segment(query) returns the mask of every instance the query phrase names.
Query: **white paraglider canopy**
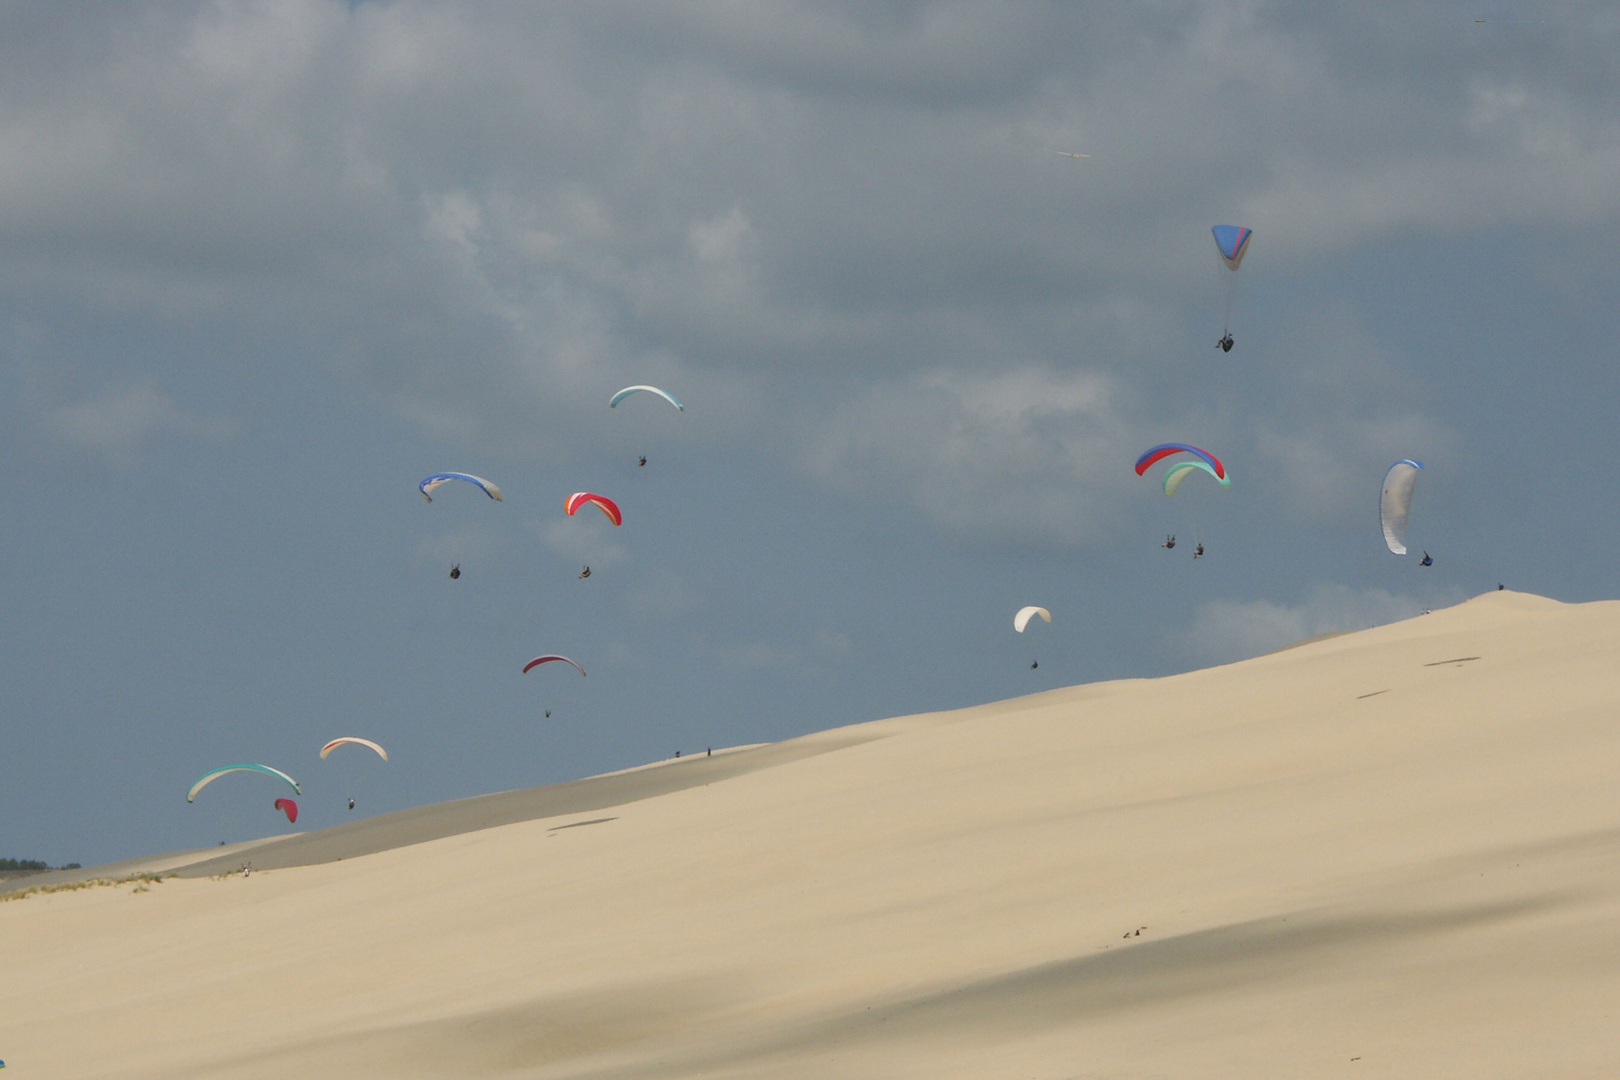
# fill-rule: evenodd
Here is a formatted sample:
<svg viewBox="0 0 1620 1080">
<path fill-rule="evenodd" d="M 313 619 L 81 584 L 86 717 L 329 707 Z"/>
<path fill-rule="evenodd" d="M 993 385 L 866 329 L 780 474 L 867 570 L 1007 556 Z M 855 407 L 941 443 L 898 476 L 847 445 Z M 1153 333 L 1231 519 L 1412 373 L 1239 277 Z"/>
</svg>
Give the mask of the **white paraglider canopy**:
<svg viewBox="0 0 1620 1080">
<path fill-rule="evenodd" d="M 1424 468 L 1421 462 L 1405 458 L 1391 466 L 1384 479 L 1381 495 L 1381 521 L 1384 538 L 1389 550 L 1396 555 L 1407 555 L 1406 538 L 1410 509 L 1418 471 Z"/>
</svg>

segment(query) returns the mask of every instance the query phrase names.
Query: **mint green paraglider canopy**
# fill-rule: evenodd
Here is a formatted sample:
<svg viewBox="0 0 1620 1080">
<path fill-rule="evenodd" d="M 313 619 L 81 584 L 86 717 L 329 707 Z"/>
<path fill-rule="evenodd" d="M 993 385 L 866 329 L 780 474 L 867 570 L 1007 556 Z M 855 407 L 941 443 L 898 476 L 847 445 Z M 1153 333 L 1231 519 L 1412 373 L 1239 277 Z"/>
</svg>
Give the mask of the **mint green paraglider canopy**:
<svg viewBox="0 0 1620 1080">
<path fill-rule="evenodd" d="M 1229 477 L 1221 476 L 1209 465 L 1202 461 L 1189 461 L 1176 464 L 1166 473 L 1163 489 L 1166 496 L 1174 496 L 1185 478 L 1193 472 L 1202 471 L 1213 477 L 1223 487 L 1230 488 L 1231 481 Z"/>
<path fill-rule="evenodd" d="M 657 387 L 649 385 L 633 385 L 620 390 L 611 397 L 609 402 L 610 408 L 616 407 L 623 399 L 635 393 L 644 391 L 657 395 L 676 407 L 680 411 L 684 412 L 684 406 L 671 394 Z"/>
<path fill-rule="evenodd" d="M 240 771 L 260 772 L 281 780 L 293 788 L 296 793 L 301 795 L 301 789 L 296 781 L 285 773 L 271 767 L 254 763 L 237 763 L 217 769 L 205 774 L 193 784 L 187 794 L 188 803 L 193 802 L 199 791 L 217 778 L 230 773 Z"/>
</svg>

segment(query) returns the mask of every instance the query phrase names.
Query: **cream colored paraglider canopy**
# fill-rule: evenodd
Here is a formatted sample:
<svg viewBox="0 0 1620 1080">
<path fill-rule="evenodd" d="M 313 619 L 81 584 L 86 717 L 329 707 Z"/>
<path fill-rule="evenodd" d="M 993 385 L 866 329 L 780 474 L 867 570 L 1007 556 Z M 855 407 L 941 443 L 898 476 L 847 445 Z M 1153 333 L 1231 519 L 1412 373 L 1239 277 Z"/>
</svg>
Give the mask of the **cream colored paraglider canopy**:
<svg viewBox="0 0 1620 1080">
<path fill-rule="evenodd" d="M 375 742 L 364 738 L 347 736 L 335 739 L 329 742 L 322 747 L 319 753 L 320 758 L 324 760 L 336 747 L 346 744 L 353 744 L 366 747 L 372 750 L 385 761 L 389 759 L 385 749 Z"/>
<path fill-rule="evenodd" d="M 1036 606 L 1027 606 L 1018 611 L 1014 619 L 1014 627 L 1017 632 L 1023 633 L 1028 623 L 1033 616 L 1038 615 L 1049 625 L 1052 621 L 1050 613 L 1044 608 Z"/>
</svg>

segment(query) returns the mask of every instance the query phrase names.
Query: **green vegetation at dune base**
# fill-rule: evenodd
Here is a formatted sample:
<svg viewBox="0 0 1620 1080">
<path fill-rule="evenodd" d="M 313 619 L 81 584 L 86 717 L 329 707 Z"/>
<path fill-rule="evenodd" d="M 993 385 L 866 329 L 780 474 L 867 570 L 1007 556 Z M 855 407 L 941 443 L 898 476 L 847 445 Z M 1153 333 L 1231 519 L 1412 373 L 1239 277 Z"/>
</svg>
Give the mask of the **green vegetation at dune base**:
<svg viewBox="0 0 1620 1080">
<path fill-rule="evenodd" d="M 45 862 L 40 860 L 5 858 L 0 858 L 0 878 L 17 876 L 48 871 L 54 869 L 80 869 L 80 863 L 67 863 L 60 867 L 52 867 Z"/>
<path fill-rule="evenodd" d="M 161 873 L 138 873 L 117 878 L 94 878 L 85 880 L 18 888 L 11 892 L 0 893 L 0 903 L 27 899 L 33 896 L 103 887 L 113 887 L 132 884 L 131 894 L 149 892 L 150 885 L 162 882 L 168 876 Z"/>
</svg>

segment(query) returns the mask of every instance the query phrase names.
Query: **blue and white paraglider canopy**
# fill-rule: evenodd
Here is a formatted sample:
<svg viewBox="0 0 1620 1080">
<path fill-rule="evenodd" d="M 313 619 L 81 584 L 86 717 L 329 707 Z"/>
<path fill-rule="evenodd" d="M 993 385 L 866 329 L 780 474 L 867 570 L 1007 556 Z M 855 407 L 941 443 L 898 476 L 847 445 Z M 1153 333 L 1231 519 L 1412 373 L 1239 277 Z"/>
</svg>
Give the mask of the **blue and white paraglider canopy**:
<svg viewBox="0 0 1620 1080">
<path fill-rule="evenodd" d="M 455 472 L 432 474 L 420 483 L 419 488 L 425 500 L 431 502 L 431 492 L 452 480 L 458 480 L 470 483 L 481 489 L 493 500 L 504 502 L 502 492 L 494 483 L 470 474 Z"/>
</svg>

